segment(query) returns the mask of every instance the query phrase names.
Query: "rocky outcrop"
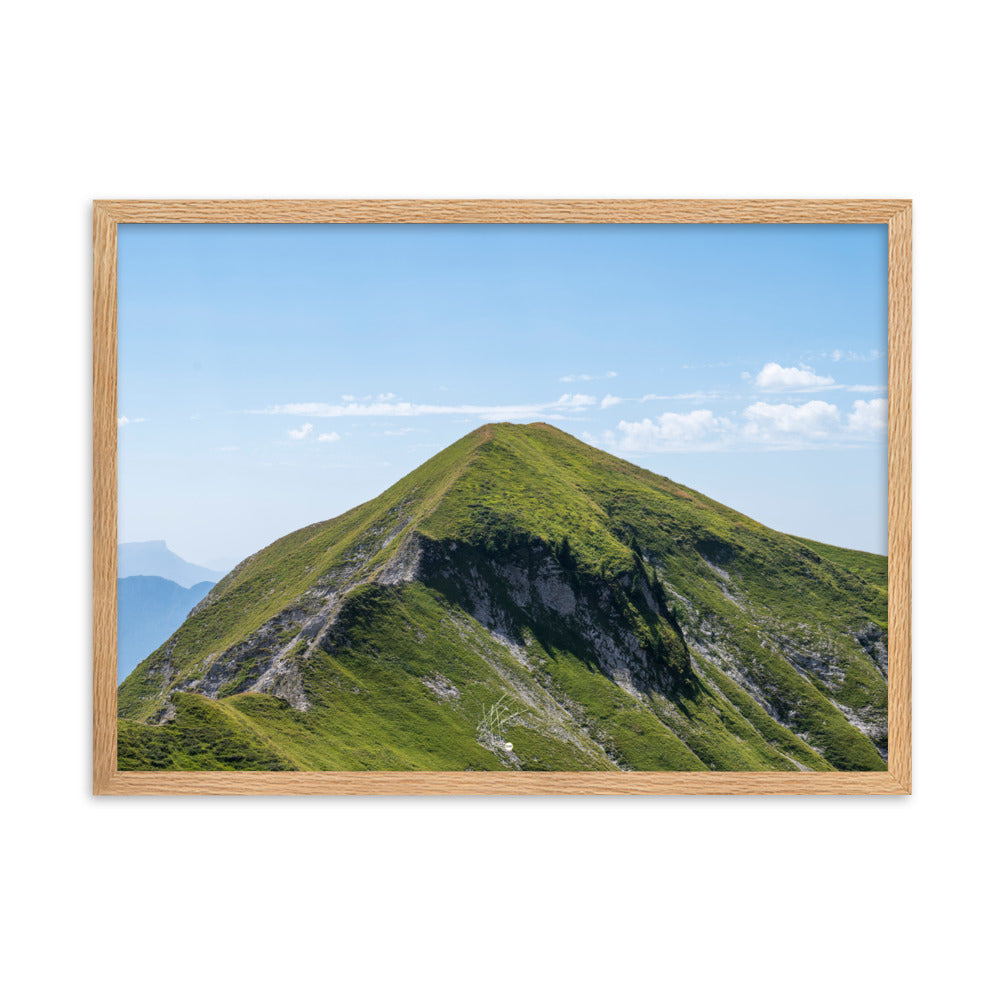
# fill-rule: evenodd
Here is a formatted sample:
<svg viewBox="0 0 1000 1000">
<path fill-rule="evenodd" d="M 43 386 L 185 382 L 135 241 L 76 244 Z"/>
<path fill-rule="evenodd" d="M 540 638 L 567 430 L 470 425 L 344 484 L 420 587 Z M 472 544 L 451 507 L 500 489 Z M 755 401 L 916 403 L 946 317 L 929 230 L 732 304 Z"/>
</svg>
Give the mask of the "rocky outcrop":
<svg viewBox="0 0 1000 1000">
<path fill-rule="evenodd" d="M 584 574 L 570 561 L 558 559 L 554 550 L 537 538 L 499 552 L 487 552 L 468 545 L 443 545 L 424 539 L 419 563 L 423 581 L 445 592 L 495 635 L 516 646 L 528 629 L 549 634 L 557 645 L 570 649 L 635 696 L 648 691 L 669 692 L 691 675 L 690 657 L 682 635 L 671 622 L 669 609 L 658 599 L 648 581 L 635 572 L 610 579 Z M 644 642 L 633 626 L 641 621 L 647 638 Z"/>
<path fill-rule="evenodd" d="M 634 697 L 650 691 L 669 692 L 691 672 L 690 657 L 681 634 L 670 622 L 670 613 L 641 573 L 627 573 L 610 580 L 582 574 L 574 565 L 564 565 L 540 538 L 500 553 L 486 553 L 471 546 L 438 542 L 414 532 L 405 537 L 391 558 L 376 569 L 367 572 L 365 566 L 328 577 L 292 605 L 270 619 L 245 640 L 206 661 L 203 675 L 179 687 L 213 697 L 251 691 L 271 694 L 304 711 L 310 707 L 298 663 L 318 644 L 334 653 L 343 640 L 335 629 L 349 595 L 364 583 L 393 588 L 417 581 L 443 590 L 516 654 L 527 628 L 546 628 Z M 645 643 L 626 622 L 645 619 L 649 635 Z"/>
<path fill-rule="evenodd" d="M 852 634 L 854 638 L 865 652 L 873 661 L 884 679 L 888 678 L 888 638 L 885 630 L 873 622 L 869 622 L 866 626 Z"/>
</svg>

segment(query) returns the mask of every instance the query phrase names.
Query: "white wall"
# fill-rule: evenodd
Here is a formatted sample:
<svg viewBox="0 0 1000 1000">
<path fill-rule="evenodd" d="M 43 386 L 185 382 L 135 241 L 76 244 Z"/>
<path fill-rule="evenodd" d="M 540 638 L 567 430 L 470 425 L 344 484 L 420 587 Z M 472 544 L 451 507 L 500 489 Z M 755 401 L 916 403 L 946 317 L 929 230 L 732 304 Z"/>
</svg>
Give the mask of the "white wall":
<svg viewBox="0 0 1000 1000">
<path fill-rule="evenodd" d="M 129 3 L 19 5 L 5 13 L 3 315 L 4 538 L 3 739 L 7 780 L 0 978 L 16 997 L 70 997 L 101 981 L 106 997 L 343 996 L 497 997 L 662 995 L 719 997 L 983 995 L 996 891 L 991 765 L 995 765 L 996 365 L 996 254 L 995 61 L 985 4 L 787 3 L 532 3 L 228 4 L 182 1 L 163 6 Z M 89 794 L 89 466 L 90 200 L 95 197 L 578 196 L 890 196 L 916 199 L 915 796 L 903 800 L 95 801 Z"/>
</svg>

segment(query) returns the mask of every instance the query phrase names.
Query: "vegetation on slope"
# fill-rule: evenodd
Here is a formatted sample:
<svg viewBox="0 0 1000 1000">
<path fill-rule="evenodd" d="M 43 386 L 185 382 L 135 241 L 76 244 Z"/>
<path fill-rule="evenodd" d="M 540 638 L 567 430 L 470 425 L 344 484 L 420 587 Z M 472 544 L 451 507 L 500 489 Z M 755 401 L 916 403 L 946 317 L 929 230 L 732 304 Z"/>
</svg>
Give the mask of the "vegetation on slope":
<svg viewBox="0 0 1000 1000">
<path fill-rule="evenodd" d="M 122 683 L 120 768 L 225 766 L 417 770 L 482 768 L 723 770 L 884 768 L 885 681 L 855 633 L 886 624 L 883 560 L 777 533 L 701 495 L 598 450 L 546 425 L 488 425 L 459 440 L 368 504 L 285 537 L 253 556 L 221 581 L 172 638 Z M 211 699 L 195 693 L 212 664 L 257 634 L 255 650 L 289 649 L 310 707 L 298 712 L 284 700 L 250 690 L 261 666 L 247 653 Z M 506 737 L 515 747 L 508 753 L 476 733 L 484 709 L 507 696 L 523 710 Z M 298 639 L 297 628 L 322 595 L 342 590 L 334 625 L 319 638 Z M 379 574 L 404 560 L 406 544 L 421 556 L 420 570 L 390 585 Z M 623 676 L 608 668 L 608 636 L 633 651 Z M 572 615 L 538 597 L 546 588 L 565 593 Z M 203 731 L 213 725 L 232 742 L 219 750 Z"/>
</svg>

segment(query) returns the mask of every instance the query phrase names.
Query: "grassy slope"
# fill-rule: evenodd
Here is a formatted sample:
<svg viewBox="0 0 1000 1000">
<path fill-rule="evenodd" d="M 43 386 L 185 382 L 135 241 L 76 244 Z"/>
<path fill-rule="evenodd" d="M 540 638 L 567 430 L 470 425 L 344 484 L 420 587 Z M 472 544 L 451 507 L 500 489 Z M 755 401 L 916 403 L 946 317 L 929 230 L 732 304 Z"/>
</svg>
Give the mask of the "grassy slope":
<svg viewBox="0 0 1000 1000">
<path fill-rule="evenodd" d="M 840 703 L 858 707 L 886 702 L 885 682 L 849 641 L 832 639 L 832 634 L 885 618 L 885 594 L 854 571 L 858 561 L 870 571 L 880 558 L 824 546 L 827 559 L 797 539 L 778 533 L 704 496 L 585 444 L 548 425 L 534 425 L 529 433 L 506 426 L 476 454 L 464 474 L 422 529 L 437 538 L 457 537 L 483 542 L 520 526 L 554 543 L 571 524 L 573 556 L 583 567 L 610 576 L 630 569 L 633 557 L 628 541 L 632 535 L 670 588 L 712 611 L 729 644 L 742 650 L 742 659 L 760 681 L 776 677 L 787 701 L 795 703 L 801 727 L 837 767 L 885 767 L 871 746 L 828 702 L 829 691 L 802 677 L 780 657 L 760 645 L 759 617 L 743 612 L 720 591 L 720 578 L 699 553 L 725 563 L 732 579 L 730 589 L 743 591 L 752 608 L 766 608 L 773 628 L 787 634 L 806 627 L 807 638 L 819 637 L 834 644 L 849 663 L 847 687 L 838 691 Z"/>
<path fill-rule="evenodd" d="M 886 557 L 871 553 L 840 548 L 823 543 L 801 538 L 795 538 L 800 542 L 823 558 L 857 577 L 879 592 L 883 599 L 887 599 L 888 583 L 888 561 Z M 872 618 L 884 626 L 888 623 L 877 618 Z"/>
<path fill-rule="evenodd" d="M 351 597 L 346 633 L 355 640 L 335 656 L 317 651 L 302 669 L 312 709 L 303 715 L 270 696 L 243 694 L 213 702 L 192 694 L 177 698 L 177 720 L 158 728 L 123 725 L 120 766 L 288 766 L 312 769 L 455 769 L 504 766 L 501 759 L 475 742 L 475 724 L 483 707 L 507 691 L 535 692 L 569 708 L 585 731 L 600 735 L 618 765 L 640 769 L 756 769 L 884 766 L 872 747 L 830 704 L 821 685 L 800 675 L 760 640 L 762 624 L 839 644 L 851 665 L 840 703 L 863 705 L 884 698 L 884 684 L 838 633 L 868 621 L 885 622 L 884 590 L 879 585 L 879 558 L 780 535 L 701 495 L 586 445 L 547 425 L 482 427 L 430 460 L 375 500 L 339 517 L 286 536 L 245 562 L 215 588 L 209 602 L 172 637 L 171 662 L 192 677 L 207 654 L 220 652 L 267 620 L 326 574 L 358 562 L 374 568 L 392 556 L 405 535 L 391 536 L 405 518 L 431 539 L 460 541 L 485 555 L 508 539 L 526 533 L 557 547 L 565 537 L 580 570 L 609 579 L 635 568 L 637 548 L 670 590 L 693 602 L 691 613 L 679 597 L 677 615 L 698 614 L 700 628 L 718 629 L 749 673 L 795 707 L 796 731 L 824 750 L 825 761 L 787 728 L 778 725 L 723 671 L 696 656 L 700 681 L 671 700 L 650 694 L 640 704 L 553 636 L 526 634 L 546 655 L 527 669 L 501 648 L 446 595 L 422 587 L 364 588 Z M 537 714 L 510 734 L 523 767 L 574 769 L 614 766 L 595 745 L 578 747 L 552 736 L 552 721 Z M 140 722 L 160 704 L 158 674 L 139 667 L 120 690 L 120 714 Z M 209 717 L 243 747 L 209 752 L 198 735 Z M 445 675 L 459 696 L 437 699 L 420 679 Z M 702 556 L 726 567 L 730 588 L 744 596 L 743 609 L 722 593 L 719 575 Z M 145 666 L 163 659 L 163 648 Z"/>
<path fill-rule="evenodd" d="M 486 429 L 482 428 L 444 450 L 375 499 L 333 519 L 308 526 L 278 540 L 240 564 L 214 588 L 205 602 L 169 640 L 150 656 L 119 687 L 119 715 L 141 721 L 159 707 L 161 688 L 158 676 L 151 676 L 146 668 L 163 661 L 169 652 L 170 661 L 185 668 L 182 677 L 195 675 L 205 657 L 223 651 L 262 625 L 322 578 L 366 556 L 371 567 L 385 563 L 398 548 L 401 536 L 382 549 L 380 540 L 405 518 L 420 519 L 438 503 L 441 494 L 466 466 Z"/>
<path fill-rule="evenodd" d="M 282 753 L 273 741 L 257 732 L 247 719 L 223 701 L 216 702 L 195 694 L 181 693 L 175 695 L 176 719 L 166 726 L 147 726 L 124 719 L 119 719 L 118 730 L 119 770 L 299 770 L 300 764 Z"/>
<path fill-rule="evenodd" d="M 789 769 L 794 765 L 750 724 L 729 701 L 710 690 L 692 692 L 672 703 L 655 694 L 641 705 L 590 665 L 567 651 L 546 652 L 540 641 L 529 635 L 530 667 L 493 642 L 481 625 L 420 584 L 402 588 L 368 588 L 357 595 L 345 633 L 351 644 L 338 657 L 317 651 L 306 666 L 306 685 L 313 709 L 299 714 L 277 698 L 246 693 L 215 701 L 192 694 L 175 695 L 178 717 L 163 727 L 144 727 L 126 722 L 119 752 L 121 769 L 156 767 L 243 766 L 265 770 L 277 763 L 309 770 L 453 770 L 502 768 L 501 759 L 475 742 L 475 729 L 484 707 L 513 692 L 542 704 L 507 732 L 524 769 L 566 770 L 611 769 L 616 765 L 638 770 Z M 572 710 L 574 720 L 613 750 L 609 761 L 597 744 L 583 737 L 583 749 L 553 735 L 552 722 L 543 714 L 549 700 Z M 422 679 L 446 676 L 458 697 L 432 698 Z M 827 765 L 793 737 L 798 760 L 821 769 Z M 204 726 L 212 721 L 219 730 L 206 749 Z M 153 748 L 142 746 L 142 730 L 155 735 Z"/>
</svg>

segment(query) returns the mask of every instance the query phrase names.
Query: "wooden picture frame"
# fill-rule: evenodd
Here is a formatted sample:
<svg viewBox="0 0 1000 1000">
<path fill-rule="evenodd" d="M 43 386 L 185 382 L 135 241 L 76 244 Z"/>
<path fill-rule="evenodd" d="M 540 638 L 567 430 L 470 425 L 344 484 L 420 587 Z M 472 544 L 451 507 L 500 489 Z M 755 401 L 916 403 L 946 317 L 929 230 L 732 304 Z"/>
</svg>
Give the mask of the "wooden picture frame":
<svg viewBox="0 0 1000 1000">
<path fill-rule="evenodd" d="M 93 207 L 93 326 L 93 507 L 94 541 L 93 574 L 93 792 L 100 795 L 229 794 L 421 794 L 910 794 L 911 788 L 911 202 L 904 200 L 818 200 L 394 201 L 96 201 Z M 880 224 L 888 226 L 888 368 L 889 384 L 888 471 L 889 499 L 889 739 L 887 772 L 626 772 L 622 773 L 460 772 L 118 772 L 116 763 L 117 481 L 117 226 L 124 223 L 798 223 Z"/>
</svg>

